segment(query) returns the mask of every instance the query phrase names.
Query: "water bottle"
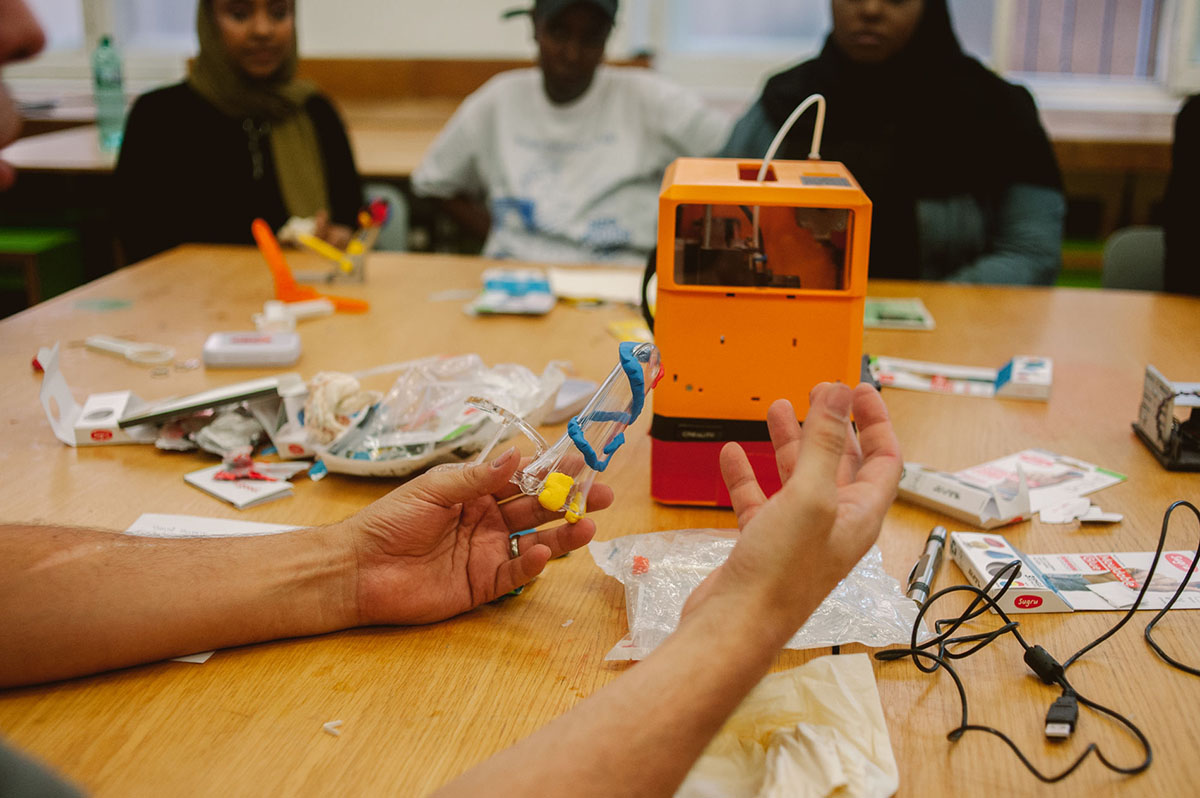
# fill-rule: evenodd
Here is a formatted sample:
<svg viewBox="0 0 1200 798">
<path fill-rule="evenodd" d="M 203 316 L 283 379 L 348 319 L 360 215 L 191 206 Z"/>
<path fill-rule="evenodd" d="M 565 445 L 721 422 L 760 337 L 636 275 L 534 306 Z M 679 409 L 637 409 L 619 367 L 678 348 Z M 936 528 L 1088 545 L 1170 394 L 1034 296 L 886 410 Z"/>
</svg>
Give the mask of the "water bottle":
<svg viewBox="0 0 1200 798">
<path fill-rule="evenodd" d="M 120 54 L 113 45 L 110 36 L 101 37 L 99 46 L 95 51 L 92 58 L 94 96 L 97 114 L 101 149 L 115 153 L 120 147 L 122 139 L 125 113 L 125 100 L 122 75 L 122 64 Z"/>
</svg>

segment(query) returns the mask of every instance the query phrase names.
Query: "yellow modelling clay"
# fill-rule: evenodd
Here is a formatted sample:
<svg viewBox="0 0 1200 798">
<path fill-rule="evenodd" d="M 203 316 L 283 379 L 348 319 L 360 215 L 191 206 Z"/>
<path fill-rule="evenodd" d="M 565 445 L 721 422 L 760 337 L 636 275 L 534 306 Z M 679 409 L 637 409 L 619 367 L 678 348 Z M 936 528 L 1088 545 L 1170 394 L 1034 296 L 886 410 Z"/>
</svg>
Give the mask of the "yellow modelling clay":
<svg viewBox="0 0 1200 798">
<path fill-rule="evenodd" d="M 565 519 L 568 523 L 575 524 L 582 516 L 579 510 L 579 506 L 578 495 L 572 499 L 570 505 L 565 514 Z"/>
<path fill-rule="evenodd" d="M 543 490 L 538 494 L 538 502 L 546 509 L 557 512 L 566 504 L 568 495 L 574 484 L 574 480 L 565 474 L 558 472 L 552 472 L 545 478 Z"/>
</svg>

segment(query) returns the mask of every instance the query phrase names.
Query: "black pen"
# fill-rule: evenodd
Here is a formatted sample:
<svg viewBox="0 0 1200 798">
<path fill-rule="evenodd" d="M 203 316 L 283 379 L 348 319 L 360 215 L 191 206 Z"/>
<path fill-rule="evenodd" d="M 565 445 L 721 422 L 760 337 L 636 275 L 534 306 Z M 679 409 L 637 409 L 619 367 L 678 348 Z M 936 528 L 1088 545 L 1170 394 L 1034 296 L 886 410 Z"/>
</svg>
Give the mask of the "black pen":
<svg viewBox="0 0 1200 798">
<path fill-rule="evenodd" d="M 923 552 L 909 574 L 906 595 L 916 601 L 919 605 L 923 605 L 931 592 L 934 578 L 941 561 L 946 541 L 947 530 L 940 525 L 934 527 L 927 538 Z"/>
</svg>

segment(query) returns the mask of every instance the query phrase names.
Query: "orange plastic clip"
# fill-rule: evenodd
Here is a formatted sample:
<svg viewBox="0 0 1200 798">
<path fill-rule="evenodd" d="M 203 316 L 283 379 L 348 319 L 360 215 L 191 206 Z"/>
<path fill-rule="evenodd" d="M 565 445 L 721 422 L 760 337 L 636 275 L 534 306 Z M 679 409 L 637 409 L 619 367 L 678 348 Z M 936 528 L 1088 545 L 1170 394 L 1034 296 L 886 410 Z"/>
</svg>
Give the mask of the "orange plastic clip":
<svg viewBox="0 0 1200 798">
<path fill-rule="evenodd" d="M 260 250 L 274 278 L 276 299 L 285 302 L 292 302 L 323 298 L 331 300 L 336 310 L 347 312 L 366 312 L 369 308 L 369 303 L 364 300 L 321 294 L 310 286 L 302 286 L 298 284 L 269 225 L 263 219 L 255 219 L 252 223 L 252 233 Z"/>
</svg>

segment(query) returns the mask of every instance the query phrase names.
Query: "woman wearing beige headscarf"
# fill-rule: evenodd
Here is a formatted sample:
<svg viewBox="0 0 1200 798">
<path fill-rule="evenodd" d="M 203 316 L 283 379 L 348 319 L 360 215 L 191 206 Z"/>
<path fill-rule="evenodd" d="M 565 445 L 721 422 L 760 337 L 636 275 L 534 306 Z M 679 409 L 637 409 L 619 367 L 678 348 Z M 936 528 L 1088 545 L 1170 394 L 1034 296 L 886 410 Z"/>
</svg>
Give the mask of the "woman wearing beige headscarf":
<svg viewBox="0 0 1200 798">
<path fill-rule="evenodd" d="M 294 0 L 198 0 L 197 26 L 200 48 L 185 82 L 142 95 L 130 112 L 117 169 L 118 224 L 128 260 L 138 260 L 184 242 L 251 243 L 250 222 L 259 216 L 277 229 L 291 216 L 318 217 L 320 235 L 336 245 L 346 245 L 361 202 L 361 187 L 343 125 L 331 103 L 310 84 L 294 79 L 297 61 Z"/>
</svg>

